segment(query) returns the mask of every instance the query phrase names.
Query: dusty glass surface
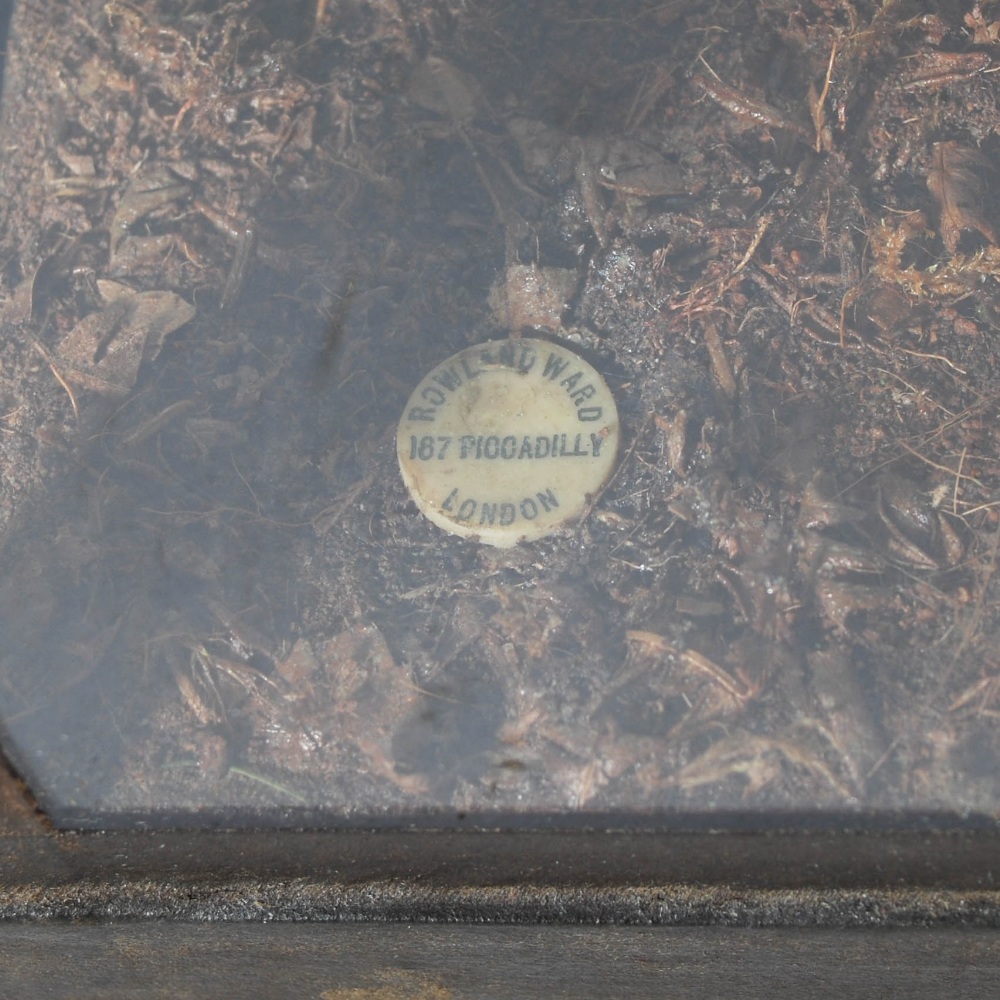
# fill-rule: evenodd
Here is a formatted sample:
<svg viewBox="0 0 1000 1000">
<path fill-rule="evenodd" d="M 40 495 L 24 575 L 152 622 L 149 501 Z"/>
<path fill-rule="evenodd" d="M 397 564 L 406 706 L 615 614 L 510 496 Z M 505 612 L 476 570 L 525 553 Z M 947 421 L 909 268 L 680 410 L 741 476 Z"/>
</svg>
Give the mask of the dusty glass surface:
<svg viewBox="0 0 1000 1000">
<path fill-rule="evenodd" d="M 55 821 L 102 827 L 126 822 L 437 823 L 605 816 L 660 820 L 790 811 L 995 813 L 998 805 L 997 386 L 996 50 L 1000 26 L 980 5 L 608 3 L 186 2 L 27 3 L 16 9 L 3 109 L 0 341 L 0 545 L 0 720 L 4 749 Z M 436 365 L 470 345 L 525 335 L 576 351 L 600 372 L 615 395 L 623 431 L 616 473 L 584 518 L 552 536 L 505 551 L 442 532 L 411 503 L 397 468 L 395 429 L 409 394 Z"/>
</svg>

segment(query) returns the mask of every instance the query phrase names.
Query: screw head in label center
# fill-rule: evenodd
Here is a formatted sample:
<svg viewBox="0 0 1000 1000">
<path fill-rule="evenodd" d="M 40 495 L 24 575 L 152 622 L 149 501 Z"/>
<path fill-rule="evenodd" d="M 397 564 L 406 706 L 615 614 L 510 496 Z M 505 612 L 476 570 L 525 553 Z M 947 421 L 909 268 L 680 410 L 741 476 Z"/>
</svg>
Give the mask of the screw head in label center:
<svg viewBox="0 0 1000 1000">
<path fill-rule="evenodd" d="M 501 547 L 543 537 L 578 519 L 587 510 L 613 472 L 619 441 L 619 422 L 615 402 L 602 376 L 576 353 L 559 344 L 528 338 L 484 343 L 459 352 L 427 374 L 411 395 L 397 428 L 397 453 L 403 480 L 421 511 L 443 530 Z"/>
</svg>

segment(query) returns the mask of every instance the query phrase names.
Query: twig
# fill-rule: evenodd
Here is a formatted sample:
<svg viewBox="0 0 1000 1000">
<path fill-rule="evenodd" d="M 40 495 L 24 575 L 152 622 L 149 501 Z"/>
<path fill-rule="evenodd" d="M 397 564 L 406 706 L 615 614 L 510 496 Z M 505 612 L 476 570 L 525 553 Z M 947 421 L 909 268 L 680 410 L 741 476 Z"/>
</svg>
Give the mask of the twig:
<svg viewBox="0 0 1000 1000">
<path fill-rule="evenodd" d="M 54 376 L 58 382 L 66 392 L 70 400 L 75 419 L 79 424 L 79 409 L 75 395 L 70 385 L 57 368 L 51 359 L 47 351 L 36 341 L 31 341 L 32 345 L 45 361 L 48 365 Z"/>
</svg>

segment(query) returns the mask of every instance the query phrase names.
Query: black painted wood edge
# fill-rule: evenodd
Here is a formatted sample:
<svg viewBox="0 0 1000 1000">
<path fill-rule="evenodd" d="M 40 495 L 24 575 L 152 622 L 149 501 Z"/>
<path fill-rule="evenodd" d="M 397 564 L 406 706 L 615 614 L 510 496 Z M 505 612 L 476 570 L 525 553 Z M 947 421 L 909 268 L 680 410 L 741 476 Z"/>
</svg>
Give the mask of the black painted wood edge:
<svg viewBox="0 0 1000 1000">
<path fill-rule="evenodd" d="M 0 920 L 381 921 L 425 923 L 579 924 L 760 927 L 1000 927 L 1000 834 L 993 820 L 960 821 L 947 817 L 886 817 L 864 829 L 855 817 L 785 817 L 783 827 L 716 830 L 709 827 L 670 830 L 536 829 L 127 830 L 80 833 L 53 830 L 14 775 L 0 767 Z"/>
<path fill-rule="evenodd" d="M 246 832 L 61 834 L 0 838 L 0 919 L 16 920 L 381 921 L 424 923 L 597 924 L 748 927 L 1000 927 L 1000 888 L 995 887 L 1000 845 L 993 834 L 847 835 L 835 834 L 695 835 L 552 833 Z"/>
</svg>

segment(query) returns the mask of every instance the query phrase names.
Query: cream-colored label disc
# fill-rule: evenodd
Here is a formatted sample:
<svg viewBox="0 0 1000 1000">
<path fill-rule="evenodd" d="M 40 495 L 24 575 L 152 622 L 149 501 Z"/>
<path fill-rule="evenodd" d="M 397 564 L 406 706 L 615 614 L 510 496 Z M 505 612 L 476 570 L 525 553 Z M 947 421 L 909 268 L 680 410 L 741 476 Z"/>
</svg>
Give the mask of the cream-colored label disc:
<svg viewBox="0 0 1000 1000">
<path fill-rule="evenodd" d="M 502 547 L 546 536 L 581 516 L 607 482 L 615 465 L 620 428 L 615 402 L 604 379 L 593 367 L 565 346 L 528 338 L 484 343 L 461 351 L 430 372 L 411 395 L 397 429 L 397 452 L 403 479 L 422 513 L 444 530 Z"/>
</svg>

